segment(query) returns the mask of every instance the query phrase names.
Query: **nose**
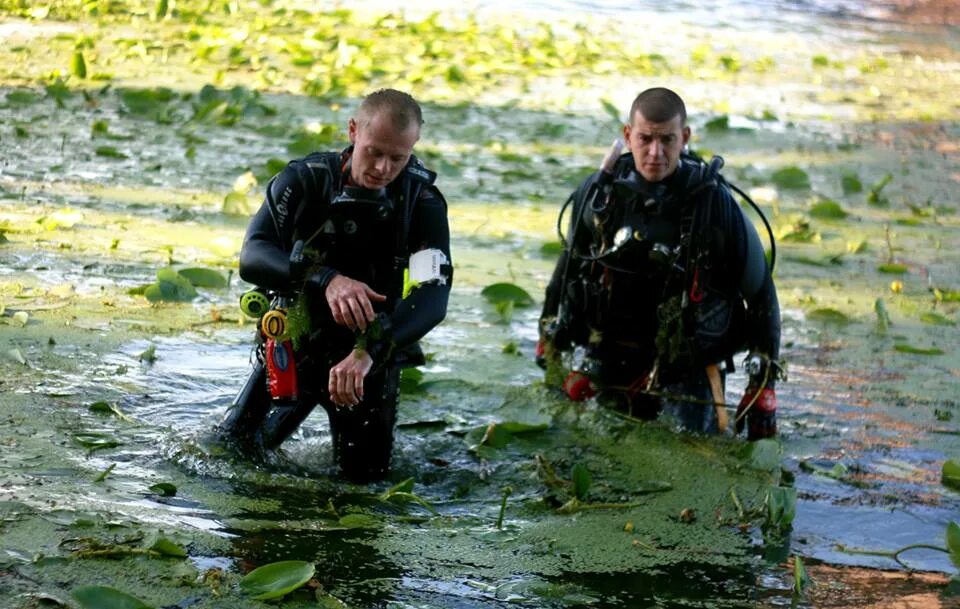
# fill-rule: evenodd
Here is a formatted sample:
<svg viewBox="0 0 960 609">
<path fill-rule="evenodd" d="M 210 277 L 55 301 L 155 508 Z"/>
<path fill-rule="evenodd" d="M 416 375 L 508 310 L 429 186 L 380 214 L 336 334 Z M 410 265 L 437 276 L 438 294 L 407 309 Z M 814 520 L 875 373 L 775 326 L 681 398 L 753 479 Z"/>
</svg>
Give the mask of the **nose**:
<svg viewBox="0 0 960 609">
<path fill-rule="evenodd" d="M 391 167 L 391 161 L 387 158 L 384 157 L 377 160 L 374 165 L 376 170 L 379 174 L 383 176 L 388 175 Z"/>
<path fill-rule="evenodd" d="M 650 143 L 648 150 L 648 155 L 655 158 L 660 156 L 663 150 L 663 146 L 661 142 L 655 140 Z"/>
</svg>

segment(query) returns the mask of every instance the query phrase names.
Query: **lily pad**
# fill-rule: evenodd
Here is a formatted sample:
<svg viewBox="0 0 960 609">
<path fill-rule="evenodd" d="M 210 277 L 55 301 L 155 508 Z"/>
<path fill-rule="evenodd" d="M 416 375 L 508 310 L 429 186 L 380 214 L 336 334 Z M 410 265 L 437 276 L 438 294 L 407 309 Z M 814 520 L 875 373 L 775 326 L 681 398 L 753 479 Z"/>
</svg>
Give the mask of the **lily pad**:
<svg viewBox="0 0 960 609">
<path fill-rule="evenodd" d="M 168 497 L 176 496 L 177 491 L 177 487 L 171 483 L 160 482 L 150 486 L 149 490 L 161 496 Z"/>
<path fill-rule="evenodd" d="M 934 347 L 927 348 L 917 347 L 903 342 L 894 344 L 894 348 L 897 352 L 921 355 L 941 355 L 945 353 L 942 349 Z"/>
<path fill-rule="evenodd" d="M 73 598 L 79 603 L 82 609 L 152 609 L 151 607 L 139 599 L 121 591 L 105 586 L 83 586 L 72 593 Z"/>
<path fill-rule="evenodd" d="M 227 281 L 223 274 L 215 270 L 204 268 L 186 268 L 178 270 L 178 274 L 183 277 L 195 287 L 214 288 L 222 288 L 227 286 Z"/>
<path fill-rule="evenodd" d="M 786 190 L 801 190 L 810 188 L 810 182 L 808 174 L 803 170 L 795 166 L 791 166 L 776 171 L 771 177 L 771 181 L 779 188 Z"/>
<path fill-rule="evenodd" d="M 302 586 L 312 578 L 315 572 L 315 564 L 303 561 L 282 561 L 262 566 L 252 571 L 241 580 L 240 586 L 244 593 L 251 595 L 257 600 L 263 600 L 279 598 Z"/>
<path fill-rule="evenodd" d="M 843 313 L 833 308 L 820 308 L 810 311 L 807 315 L 808 320 L 818 322 L 827 325 L 831 324 L 836 325 L 845 325 L 851 323 L 850 317 Z"/>
<path fill-rule="evenodd" d="M 926 324 L 944 326 L 955 326 L 956 322 L 950 318 L 934 312 L 925 312 L 920 315 L 920 320 Z"/>
<path fill-rule="evenodd" d="M 954 565 L 960 568 L 960 525 L 953 521 L 952 521 L 947 525 L 946 536 L 946 542 L 950 557 L 950 558 Z"/>
<path fill-rule="evenodd" d="M 942 476 L 941 480 L 944 485 L 960 492 L 960 462 L 953 460 L 949 460 L 944 463 L 942 470 Z"/>
<path fill-rule="evenodd" d="M 810 216 L 823 219 L 842 219 L 847 217 L 848 215 L 836 201 L 826 199 L 818 202 L 810 209 Z"/>
<path fill-rule="evenodd" d="M 878 272 L 889 274 L 903 274 L 907 272 L 907 268 L 906 265 L 899 263 L 884 263 L 877 267 Z"/>
<path fill-rule="evenodd" d="M 534 301 L 531 295 L 524 289 L 512 283 L 496 283 L 487 286 L 481 291 L 481 295 L 485 297 L 488 301 L 495 303 L 506 302 L 511 302 L 516 306 L 522 307 L 532 305 Z"/>
<path fill-rule="evenodd" d="M 588 469 L 583 464 L 578 462 L 573 466 L 571 474 L 573 493 L 578 500 L 585 500 L 590 487 L 592 483 L 592 477 Z"/>
</svg>

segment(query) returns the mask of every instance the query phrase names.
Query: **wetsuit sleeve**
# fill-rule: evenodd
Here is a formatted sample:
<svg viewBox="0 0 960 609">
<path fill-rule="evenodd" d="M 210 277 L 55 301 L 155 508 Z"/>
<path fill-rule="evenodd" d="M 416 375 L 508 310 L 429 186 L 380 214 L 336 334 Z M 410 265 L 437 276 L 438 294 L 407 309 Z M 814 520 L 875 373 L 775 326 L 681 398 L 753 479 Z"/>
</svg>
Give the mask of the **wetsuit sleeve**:
<svg viewBox="0 0 960 609">
<path fill-rule="evenodd" d="M 563 297 L 563 290 L 580 272 L 579 266 L 570 256 L 570 250 L 587 251 L 591 238 L 589 227 L 584 221 L 586 220 L 583 207 L 586 203 L 587 194 L 596 179 L 596 175 L 592 175 L 579 186 L 570 196 L 567 203 L 571 214 L 568 220 L 565 234 L 566 242 L 558 260 L 546 289 L 544 303 L 540 318 L 541 326 L 544 321 L 557 317 Z"/>
<path fill-rule="evenodd" d="M 390 346 L 394 349 L 408 346 L 421 338 L 445 318 L 452 282 L 452 260 L 450 250 L 450 236 L 446 203 L 439 191 L 432 187 L 423 188 L 414 210 L 410 231 L 408 255 L 427 249 L 437 249 L 446 256 L 449 266 L 443 280 L 435 280 L 420 284 L 404 299 L 399 302 L 388 320 Z M 370 352 L 376 361 L 380 354 L 374 351 Z"/>
<path fill-rule="evenodd" d="M 265 200 L 249 224 L 240 253 L 239 274 L 243 280 L 263 288 L 282 291 L 300 288 L 304 277 L 291 277 L 289 258 L 293 243 L 294 226 L 299 212 L 305 204 L 305 191 L 302 162 L 294 161 L 270 181 L 266 189 Z M 324 267 L 316 270 L 316 276 L 324 277 L 327 283 L 337 273 L 332 269 Z"/>
<path fill-rule="evenodd" d="M 726 242 L 727 268 L 733 272 L 738 288 L 747 308 L 746 342 L 748 350 L 762 353 L 774 360 L 779 359 L 781 325 L 780 310 L 774 282 L 769 270 L 762 244 L 755 228 L 727 191 L 723 189 L 719 195 L 723 211 L 724 227 L 727 238 Z"/>
</svg>

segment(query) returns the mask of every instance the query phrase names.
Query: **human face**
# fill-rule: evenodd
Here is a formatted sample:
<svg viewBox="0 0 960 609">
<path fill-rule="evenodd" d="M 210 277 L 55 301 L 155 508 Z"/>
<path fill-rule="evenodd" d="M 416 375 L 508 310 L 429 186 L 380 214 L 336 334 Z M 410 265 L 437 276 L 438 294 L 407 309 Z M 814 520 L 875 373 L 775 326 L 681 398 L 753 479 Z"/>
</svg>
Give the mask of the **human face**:
<svg viewBox="0 0 960 609">
<path fill-rule="evenodd" d="M 385 187 L 396 178 L 406 165 L 412 153 L 413 146 L 419 138 L 419 127 L 412 123 L 407 129 L 399 131 L 393 126 L 389 117 L 384 113 L 377 113 L 364 122 L 351 118 L 348 124 L 349 138 L 354 147 L 351 163 L 351 177 L 354 183 L 362 187 L 375 190 Z"/>
<path fill-rule="evenodd" d="M 649 182 L 658 182 L 671 175 L 677 168 L 681 152 L 690 139 L 690 127 L 683 125 L 680 115 L 666 122 L 655 123 L 648 121 L 639 111 L 634 113 L 632 123 L 624 126 L 624 139 L 633 156 L 637 171 Z"/>
</svg>

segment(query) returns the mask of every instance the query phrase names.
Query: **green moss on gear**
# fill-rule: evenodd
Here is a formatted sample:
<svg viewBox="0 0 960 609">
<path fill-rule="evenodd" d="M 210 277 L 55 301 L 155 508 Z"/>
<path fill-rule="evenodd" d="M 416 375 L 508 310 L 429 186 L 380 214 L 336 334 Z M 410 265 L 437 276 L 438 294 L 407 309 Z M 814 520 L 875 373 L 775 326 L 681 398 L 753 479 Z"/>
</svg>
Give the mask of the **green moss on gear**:
<svg viewBox="0 0 960 609">
<path fill-rule="evenodd" d="M 658 317 L 660 322 L 655 341 L 657 352 L 662 361 L 669 362 L 674 362 L 683 354 L 684 342 L 684 333 L 682 309 L 681 305 L 682 301 L 681 296 L 674 296 L 661 303 L 658 307 Z"/>
<path fill-rule="evenodd" d="M 287 321 L 286 338 L 290 339 L 295 350 L 300 349 L 304 337 L 310 334 L 311 328 L 311 318 L 307 302 L 307 298 L 301 293 L 296 299 L 292 307 L 287 310 Z"/>
</svg>

